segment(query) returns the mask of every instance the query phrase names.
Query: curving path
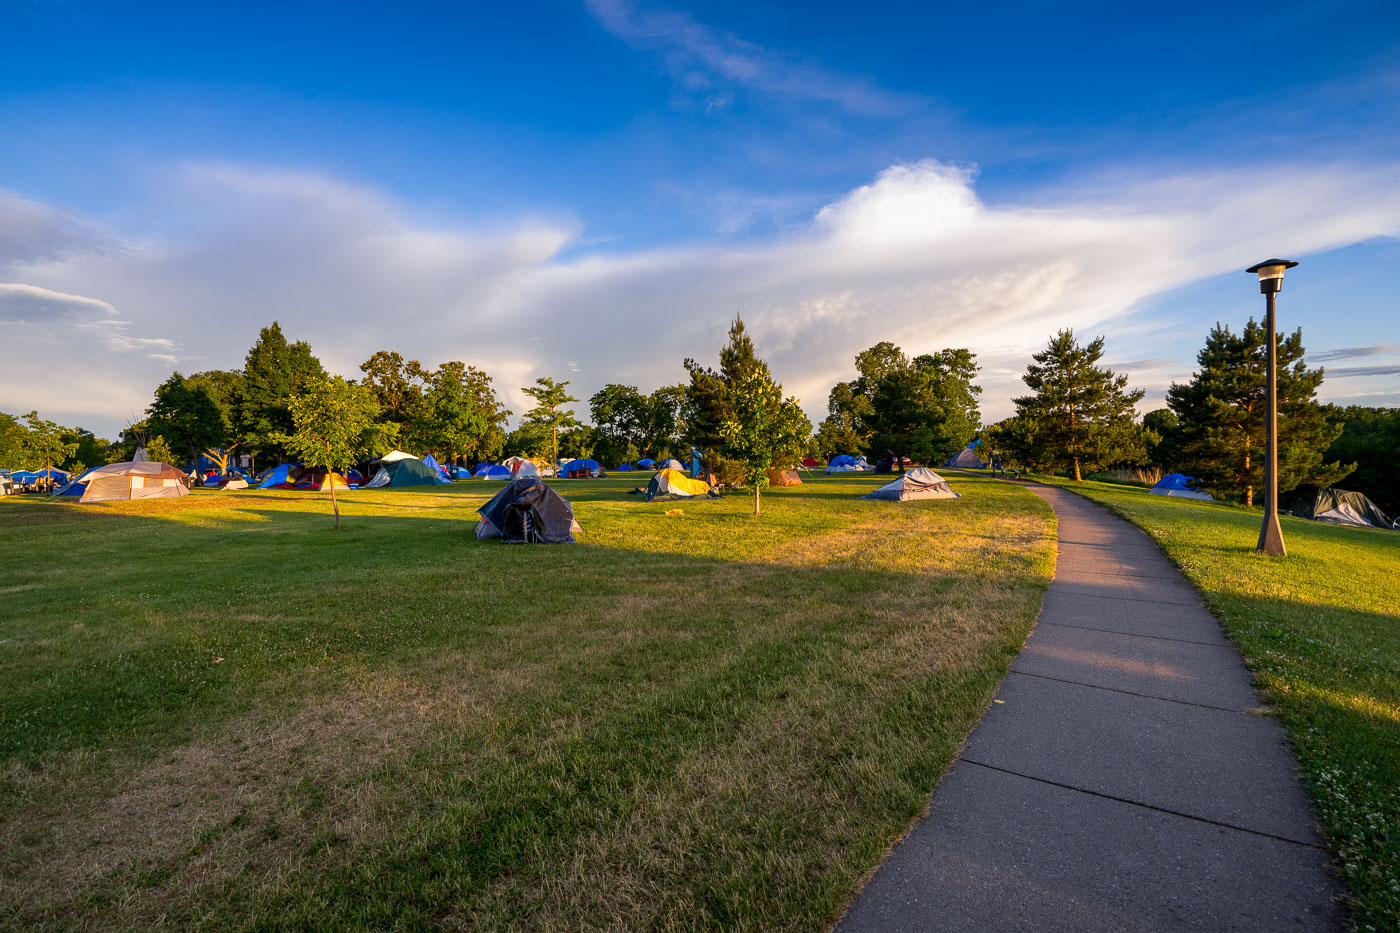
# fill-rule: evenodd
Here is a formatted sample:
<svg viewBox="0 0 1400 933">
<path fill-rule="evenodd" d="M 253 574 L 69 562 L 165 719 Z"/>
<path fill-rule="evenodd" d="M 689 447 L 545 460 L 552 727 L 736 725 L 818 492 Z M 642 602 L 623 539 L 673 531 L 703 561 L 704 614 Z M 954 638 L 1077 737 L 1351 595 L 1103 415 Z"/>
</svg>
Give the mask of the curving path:
<svg viewBox="0 0 1400 933">
<path fill-rule="evenodd" d="M 1248 671 L 1197 593 L 1143 532 L 1101 507 L 1062 489 L 1032 486 L 1058 515 L 1059 561 L 1034 631 L 959 758 L 934 792 L 929 813 L 888 856 L 837 927 L 841 931 L 1281 931 L 1342 930 L 1339 892 L 1280 723 L 1259 714 Z"/>
</svg>

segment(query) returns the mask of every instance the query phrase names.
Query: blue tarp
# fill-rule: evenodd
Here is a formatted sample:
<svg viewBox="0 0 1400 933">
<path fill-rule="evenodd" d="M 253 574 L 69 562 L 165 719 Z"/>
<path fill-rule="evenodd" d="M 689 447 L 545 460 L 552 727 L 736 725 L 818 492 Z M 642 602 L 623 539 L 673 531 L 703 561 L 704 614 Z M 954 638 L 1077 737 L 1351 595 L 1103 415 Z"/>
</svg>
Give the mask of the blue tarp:
<svg viewBox="0 0 1400 933">
<path fill-rule="evenodd" d="M 615 467 L 615 471 L 623 472 L 636 471 L 636 467 L 628 463 L 624 463 Z"/>
<path fill-rule="evenodd" d="M 47 467 L 34 472 L 35 477 L 45 477 L 57 480 L 68 480 L 72 475 L 55 467 Z"/>
<path fill-rule="evenodd" d="M 637 462 L 637 466 L 644 468 L 650 468 L 655 465 L 655 461 L 649 457 L 645 459 L 642 459 Z"/>
<path fill-rule="evenodd" d="M 425 464 L 439 473 L 445 478 L 450 480 L 452 476 L 444 466 L 437 462 L 430 453 L 422 459 Z"/>
<path fill-rule="evenodd" d="M 597 461 L 589 459 L 579 459 L 570 461 L 564 465 L 559 474 L 566 477 L 575 471 L 582 470 L 588 470 L 590 474 L 594 471 L 601 470 L 601 466 Z"/>
<path fill-rule="evenodd" d="M 284 464 L 271 470 L 265 474 L 265 479 L 255 488 L 264 489 L 271 488 L 277 485 L 289 482 L 289 472 L 300 464 Z"/>
<path fill-rule="evenodd" d="M 1153 488 L 1188 490 L 1192 489 L 1193 478 L 1180 473 L 1172 473 L 1165 476 L 1155 484 Z"/>
<path fill-rule="evenodd" d="M 476 478 L 493 479 L 508 479 L 512 476 L 510 470 L 502 465 L 489 463 L 483 463 L 478 465 L 477 473 L 475 474 Z"/>
</svg>

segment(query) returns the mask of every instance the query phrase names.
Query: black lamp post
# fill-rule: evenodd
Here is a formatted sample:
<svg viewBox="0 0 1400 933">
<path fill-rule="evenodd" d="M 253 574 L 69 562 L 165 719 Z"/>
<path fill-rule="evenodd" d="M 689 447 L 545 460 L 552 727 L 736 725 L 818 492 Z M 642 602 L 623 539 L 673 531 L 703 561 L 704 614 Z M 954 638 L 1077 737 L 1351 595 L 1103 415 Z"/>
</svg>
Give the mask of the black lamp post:
<svg viewBox="0 0 1400 933">
<path fill-rule="evenodd" d="M 1266 296 L 1267 380 L 1266 462 L 1265 479 L 1265 516 L 1256 549 L 1258 553 L 1276 556 L 1287 556 L 1279 522 L 1277 494 L 1277 403 L 1276 394 L 1277 372 L 1275 329 L 1275 296 L 1281 289 L 1285 270 L 1299 264 L 1294 260 L 1271 259 L 1248 268 L 1247 273 L 1258 273 L 1261 292 Z"/>
</svg>

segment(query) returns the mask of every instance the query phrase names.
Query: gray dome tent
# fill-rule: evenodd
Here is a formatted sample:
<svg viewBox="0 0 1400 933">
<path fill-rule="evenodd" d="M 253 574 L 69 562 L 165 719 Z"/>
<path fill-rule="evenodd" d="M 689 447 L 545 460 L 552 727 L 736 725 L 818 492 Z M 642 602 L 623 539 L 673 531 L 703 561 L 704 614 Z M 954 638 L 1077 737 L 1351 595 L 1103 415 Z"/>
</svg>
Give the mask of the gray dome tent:
<svg viewBox="0 0 1400 933">
<path fill-rule="evenodd" d="M 506 543 L 575 543 L 574 533 L 582 530 L 573 515 L 572 506 L 551 488 L 536 478 L 511 481 L 477 511 L 481 517 L 476 527 L 477 539 L 500 537 Z"/>
<path fill-rule="evenodd" d="M 1292 507 L 1291 514 L 1296 516 L 1321 522 L 1399 530 L 1397 523 L 1392 521 L 1363 493 L 1331 488 L 1317 490 L 1314 494 L 1301 500 Z"/>
<path fill-rule="evenodd" d="M 923 499 L 961 498 L 959 494 L 953 491 L 945 480 L 935 472 L 925 467 L 920 467 L 909 471 L 893 481 L 859 498 L 892 501 L 903 501 Z"/>
</svg>

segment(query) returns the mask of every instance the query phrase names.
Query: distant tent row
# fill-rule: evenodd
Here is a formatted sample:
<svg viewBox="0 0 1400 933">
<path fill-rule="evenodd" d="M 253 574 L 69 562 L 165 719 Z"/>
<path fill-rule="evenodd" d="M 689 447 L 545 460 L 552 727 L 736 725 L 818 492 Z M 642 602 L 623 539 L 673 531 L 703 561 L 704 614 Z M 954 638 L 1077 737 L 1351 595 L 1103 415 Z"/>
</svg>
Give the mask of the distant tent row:
<svg viewBox="0 0 1400 933">
<path fill-rule="evenodd" d="M 318 467 L 305 467 L 300 464 L 282 464 L 257 475 L 257 489 L 285 489 L 311 491 L 347 490 L 360 484 L 363 478 L 359 471 L 352 470 L 344 475 Z"/>
</svg>

